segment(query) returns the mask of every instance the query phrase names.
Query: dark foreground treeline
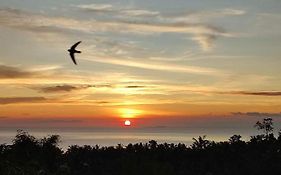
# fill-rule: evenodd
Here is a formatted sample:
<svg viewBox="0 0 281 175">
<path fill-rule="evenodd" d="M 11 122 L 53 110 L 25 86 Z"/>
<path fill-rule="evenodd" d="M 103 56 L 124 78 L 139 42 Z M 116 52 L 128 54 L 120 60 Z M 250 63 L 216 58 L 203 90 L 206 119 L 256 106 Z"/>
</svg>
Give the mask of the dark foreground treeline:
<svg viewBox="0 0 281 175">
<path fill-rule="evenodd" d="M 0 175 L 240 175 L 244 174 L 251 175 L 277 175 L 281 174 L 281 134 L 276 138 L 272 132 L 272 122 L 266 119 L 262 122 L 257 122 L 256 126 L 264 132 L 264 134 L 251 137 L 250 141 L 245 142 L 241 140 L 241 136 L 237 135 L 232 136 L 229 141 L 221 142 L 215 142 L 206 140 L 204 136 L 194 140 L 194 143 L 188 147 L 183 144 L 158 144 L 153 140 L 148 143 L 130 144 L 126 146 L 119 145 L 114 147 L 84 146 L 70 146 L 67 151 L 63 151 L 58 146 L 60 136 L 54 135 L 41 139 L 37 139 L 25 132 L 19 131 L 14 140 L 12 145 L 0 145 Z"/>
</svg>

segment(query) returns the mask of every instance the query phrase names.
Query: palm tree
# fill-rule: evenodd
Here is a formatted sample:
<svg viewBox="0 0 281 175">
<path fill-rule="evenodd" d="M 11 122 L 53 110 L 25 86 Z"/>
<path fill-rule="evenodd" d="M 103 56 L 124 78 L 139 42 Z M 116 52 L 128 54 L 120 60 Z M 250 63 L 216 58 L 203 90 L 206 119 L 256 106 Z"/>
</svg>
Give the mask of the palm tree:
<svg viewBox="0 0 281 175">
<path fill-rule="evenodd" d="M 206 135 L 205 135 L 201 137 L 200 135 L 198 139 L 193 138 L 194 142 L 191 146 L 193 149 L 204 149 L 208 147 L 208 145 L 209 147 L 211 143 L 210 141 L 205 139 L 206 137 Z"/>
</svg>

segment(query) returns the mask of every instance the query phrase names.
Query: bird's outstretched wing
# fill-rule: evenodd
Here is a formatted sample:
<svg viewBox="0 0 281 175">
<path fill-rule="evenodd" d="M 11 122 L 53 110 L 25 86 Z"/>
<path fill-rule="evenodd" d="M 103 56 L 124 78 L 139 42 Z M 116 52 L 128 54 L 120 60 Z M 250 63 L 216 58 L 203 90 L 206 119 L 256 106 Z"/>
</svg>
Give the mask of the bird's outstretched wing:
<svg viewBox="0 0 281 175">
<path fill-rule="evenodd" d="M 83 41 L 80 41 L 76 43 L 72 46 L 71 45 L 71 50 L 75 50 L 75 48 Z"/>
<path fill-rule="evenodd" d="M 70 52 L 70 56 L 74 64 L 77 65 L 74 54 L 74 52 Z"/>
</svg>

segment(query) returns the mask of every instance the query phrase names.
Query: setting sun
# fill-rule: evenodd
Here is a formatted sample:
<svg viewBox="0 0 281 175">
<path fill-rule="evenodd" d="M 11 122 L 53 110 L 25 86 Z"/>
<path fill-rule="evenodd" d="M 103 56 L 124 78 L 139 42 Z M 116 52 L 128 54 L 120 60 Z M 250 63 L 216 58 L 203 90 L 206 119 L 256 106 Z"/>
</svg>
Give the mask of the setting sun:
<svg viewBox="0 0 281 175">
<path fill-rule="evenodd" d="M 131 122 L 128 120 L 127 119 L 124 123 L 125 126 L 131 126 Z"/>
</svg>

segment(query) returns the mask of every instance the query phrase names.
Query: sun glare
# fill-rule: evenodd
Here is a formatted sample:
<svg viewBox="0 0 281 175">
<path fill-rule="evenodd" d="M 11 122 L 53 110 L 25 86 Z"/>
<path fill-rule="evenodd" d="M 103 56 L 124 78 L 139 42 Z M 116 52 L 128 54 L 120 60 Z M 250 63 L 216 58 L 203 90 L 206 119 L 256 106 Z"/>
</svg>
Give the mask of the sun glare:
<svg viewBox="0 0 281 175">
<path fill-rule="evenodd" d="M 120 113 L 122 118 L 134 118 L 142 113 L 142 111 L 140 110 L 125 108 L 123 108 L 119 110 Z"/>
</svg>

